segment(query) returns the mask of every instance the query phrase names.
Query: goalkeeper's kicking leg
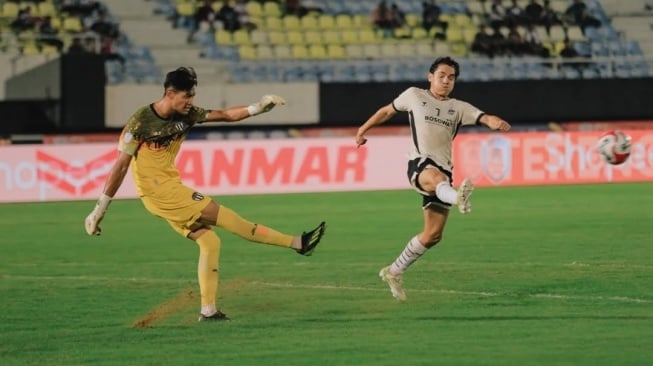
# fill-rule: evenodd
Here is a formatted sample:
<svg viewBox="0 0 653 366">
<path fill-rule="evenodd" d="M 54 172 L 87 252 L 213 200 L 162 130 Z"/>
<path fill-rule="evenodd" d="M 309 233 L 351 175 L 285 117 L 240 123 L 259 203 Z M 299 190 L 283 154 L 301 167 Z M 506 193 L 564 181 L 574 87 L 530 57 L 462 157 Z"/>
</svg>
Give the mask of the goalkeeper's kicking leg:
<svg viewBox="0 0 653 366">
<path fill-rule="evenodd" d="M 316 248 L 325 232 L 326 226 L 325 222 L 321 222 L 316 228 L 296 236 L 285 234 L 261 224 L 251 222 L 245 219 L 229 208 L 212 201 L 203 209 L 199 221 L 202 225 L 211 225 L 220 227 L 245 239 L 254 242 L 289 248 L 294 250 L 301 255 L 310 256 Z"/>
</svg>

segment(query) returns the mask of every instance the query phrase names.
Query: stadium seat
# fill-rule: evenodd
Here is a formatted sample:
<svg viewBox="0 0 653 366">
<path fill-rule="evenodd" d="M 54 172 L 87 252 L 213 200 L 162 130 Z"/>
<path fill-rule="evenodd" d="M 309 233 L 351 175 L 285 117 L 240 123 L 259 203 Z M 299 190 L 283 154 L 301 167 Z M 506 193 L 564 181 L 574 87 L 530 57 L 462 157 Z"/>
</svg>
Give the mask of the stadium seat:
<svg viewBox="0 0 653 366">
<path fill-rule="evenodd" d="M 307 16 L 303 16 L 300 20 L 300 25 L 301 29 L 305 31 L 312 30 L 318 30 L 320 29 L 320 25 L 318 23 L 318 18 L 315 16 L 309 15 L 305 15 Z"/>
<path fill-rule="evenodd" d="M 287 43 L 286 38 L 286 33 L 281 31 L 270 31 L 268 34 L 268 39 L 270 44 L 275 45 L 280 45 L 285 44 Z"/>
<path fill-rule="evenodd" d="M 327 30 L 322 32 L 321 32 L 324 43 L 329 44 L 339 44 L 343 43 L 343 42 L 340 36 L 340 32 L 339 32 L 335 30 Z"/>
<path fill-rule="evenodd" d="M 315 44 L 321 44 L 325 43 L 322 36 L 322 32 L 316 31 L 307 31 L 305 32 L 304 33 L 304 39 L 306 43 L 310 45 Z"/>
<path fill-rule="evenodd" d="M 286 42 L 291 45 L 303 45 L 305 42 L 304 33 L 300 31 L 296 30 L 292 30 L 294 31 L 290 31 L 286 32 Z"/>
<path fill-rule="evenodd" d="M 326 59 L 328 56 L 327 51 L 324 45 L 320 44 L 312 44 L 308 46 L 308 52 L 309 58 L 316 59 Z"/>
<path fill-rule="evenodd" d="M 259 44 L 257 47 L 257 55 L 259 59 L 272 59 L 276 58 L 273 47 L 269 45 L 265 44 Z"/>
<path fill-rule="evenodd" d="M 257 1 L 247 1 L 245 7 L 246 5 L 246 10 L 248 15 L 251 17 L 262 17 L 263 15 L 263 11 L 261 3 Z"/>
<path fill-rule="evenodd" d="M 250 36 L 250 40 L 252 44 L 260 45 L 265 44 L 268 42 L 268 31 L 256 29 L 251 31 Z"/>
<path fill-rule="evenodd" d="M 288 15 L 282 18 L 282 22 L 283 26 L 286 31 L 298 31 L 302 29 L 302 28 L 299 17 L 295 16 Z"/>
<path fill-rule="evenodd" d="M 274 1 L 265 1 L 262 8 L 262 12 L 265 17 L 280 17 L 282 16 L 282 12 L 280 6 L 280 4 Z M 253 1 L 248 1 L 251 2 Z"/>
<path fill-rule="evenodd" d="M 336 24 L 335 19 L 332 15 L 326 14 L 322 14 L 324 15 L 320 15 L 317 19 L 319 28 L 323 30 L 336 29 Z"/>
<path fill-rule="evenodd" d="M 343 59 L 346 57 L 346 53 L 344 48 L 342 45 L 336 44 L 330 44 L 328 45 L 327 46 L 327 54 L 329 58 L 334 59 Z"/>
</svg>

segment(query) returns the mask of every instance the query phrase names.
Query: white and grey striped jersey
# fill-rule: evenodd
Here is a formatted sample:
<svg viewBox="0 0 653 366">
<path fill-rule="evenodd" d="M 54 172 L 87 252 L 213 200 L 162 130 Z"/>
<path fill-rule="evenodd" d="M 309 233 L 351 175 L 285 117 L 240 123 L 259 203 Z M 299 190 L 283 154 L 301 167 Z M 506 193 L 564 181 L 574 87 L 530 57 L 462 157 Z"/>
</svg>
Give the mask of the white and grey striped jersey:
<svg viewBox="0 0 653 366">
<path fill-rule="evenodd" d="M 444 100 L 436 99 L 429 90 L 414 87 L 410 87 L 400 94 L 392 103 L 394 110 L 401 112 L 408 112 L 413 145 L 409 155 L 410 160 L 420 157 L 428 157 L 445 170 L 452 173 L 452 142 L 461 125 L 475 125 L 484 112 L 466 102 L 451 98 Z"/>
</svg>

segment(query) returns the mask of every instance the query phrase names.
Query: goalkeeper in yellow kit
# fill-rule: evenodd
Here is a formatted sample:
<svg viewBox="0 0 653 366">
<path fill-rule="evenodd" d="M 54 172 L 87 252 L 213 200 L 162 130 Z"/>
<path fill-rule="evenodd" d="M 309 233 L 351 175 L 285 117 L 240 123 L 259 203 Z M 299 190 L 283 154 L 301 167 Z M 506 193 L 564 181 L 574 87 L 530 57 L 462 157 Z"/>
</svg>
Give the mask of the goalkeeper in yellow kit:
<svg viewBox="0 0 653 366">
<path fill-rule="evenodd" d="M 151 104 L 141 107 L 131 116 L 120 137 L 119 146 L 119 156 L 108 177 L 101 196 L 93 210 L 85 220 L 85 230 L 90 235 L 100 235 L 101 231 L 99 225 L 113 197 L 121 185 L 130 166 L 138 194 L 149 212 L 166 220 L 176 232 L 196 242 L 200 250 L 198 266 L 198 274 L 201 296 L 200 321 L 217 320 L 228 320 L 227 316 L 216 308 L 219 275 L 218 266 L 221 241 L 211 226 L 218 226 L 250 241 L 290 248 L 303 255 L 310 256 L 323 236 L 326 226 L 323 221 L 314 229 L 297 236 L 287 235 L 260 224 L 253 223 L 241 217 L 231 209 L 184 185 L 174 164 L 176 156 L 191 127 L 197 123 L 208 122 L 234 122 L 272 110 L 275 106 L 286 104 L 282 97 L 274 95 L 264 95 L 260 101 L 247 106 L 237 106 L 221 110 L 208 110 L 193 105 L 197 76 L 192 68 L 181 67 L 166 74 L 163 97 Z"/>
</svg>

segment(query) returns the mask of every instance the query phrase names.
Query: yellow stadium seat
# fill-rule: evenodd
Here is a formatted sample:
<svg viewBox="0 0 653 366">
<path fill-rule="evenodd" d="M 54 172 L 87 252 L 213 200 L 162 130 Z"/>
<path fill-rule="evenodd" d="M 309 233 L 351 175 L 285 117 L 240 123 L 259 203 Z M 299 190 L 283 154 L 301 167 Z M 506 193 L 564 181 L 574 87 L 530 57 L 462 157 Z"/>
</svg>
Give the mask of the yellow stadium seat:
<svg viewBox="0 0 653 366">
<path fill-rule="evenodd" d="M 74 33 L 78 33 L 82 31 L 83 30 L 83 26 L 80 17 L 71 16 L 69 17 L 65 17 L 63 20 L 62 27 L 64 31 Z"/>
<path fill-rule="evenodd" d="M 358 36 L 361 43 L 375 43 L 379 41 L 376 34 L 373 30 L 367 29 L 363 29 L 358 32 Z"/>
<path fill-rule="evenodd" d="M 246 3 L 246 10 L 249 16 L 258 18 L 263 16 L 263 11 L 261 3 L 257 1 L 249 1 L 247 2 Z"/>
<path fill-rule="evenodd" d="M 570 40 L 575 41 L 581 41 L 586 39 L 586 38 L 582 33 L 580 27 L 576 26 L 570 26 L 567 30 L 567 35 Z M 546 35 L 546 31 L 543 29 L 545 27 L 538 27 L 538 34 L 539 33 L 542 38 Z"/>
<path fill-rule="evenodd" d="M 475 26 L 472 21 L 471 17 L 465 14 L 456 14 L 452 17 L 454 17 L 454 23 L 458 26 L 463 28 L 468 27 L 473 27 Z"/>
<path fill-rule="evenodd" d="M 336 28 L 336 24 L 335 19 L 332 15 L 324 14 L 319 16 L 317 20 L 319 28 L 325 30 L 331 29 L 335 29 Z"/>
<path fill-rule="evenodd" d="M 251 31 L 250 35 L 250 39 L 251 43 L 259 45 L 264 44 L 268 42 L 268 32 L 263 30 L 257 29 Z"/>
<path fill-rule="evenodd" d="M 271 59 L 275 58 L 274 50 L 272 46 L 267 45 L 263 44 L 261 44 L 257 46 L 257 55 L 259 59 Z"/>
<path fill-rule="evenodd" d="M 383 43 L 382 45 L 381 43 L 379 50 L 380 56 L 390 58 L 397 57 L 398 55 L 398 48 L 397 44 L 391 43 Z"/>
<path fill-rule="evenodd" d="M 566 35 L 564 30 L 562 26 L 555 26 L 551 27 L 550 32 L 549 39 L 553 42 L 561 41 L 565 39 Z M 540 36 L 544 36 L 544 34 L 540 34 Z"/>
<path fill-rule="evenodd" d="M 298 31 L 289 31 L 287 32 L 286 33 L 286 40 L 288 44 L 293 45 L 297 45 L 304 44 L 305 42 L 304 35 L 302 32 Z"/>
<path fill-rule="evenodd" d="M 279 3 L 278 3 L 274 1 L 267 1 L 263 3 L 263 14 L 268 17 L 280 17 L 282 16 L 282 12 Z"/>
<path fill-rule="evenodd" d="M 340 32 L 333 30 L 328 30 L 321 32 L 324 43 L 329 44 L 338 44 L 342 43 L 341 37 L 340 36 Z"/>
<path fill-rule="evenodd" d="M 233 43 L 237 45 L 242 45 L 251 44 L 250 36 L 248 31 L 243 29 L 241 29 L 234 31 L 232 35 L 233 41 Z"/>
<path fill-rule="evenodd" d="M 44 1 L 40 3 L 39 3 L 37 7 L 39 16 L 43 17 L 48 16 L 49 16 L 53 17 L 57 15 L 57 11 L 53 3 Z"/>
<path fill-rule="evenodd" d="M 416 55 L 415 44 L 412 42 L 402 42 L 397 45 L 397 55 L 403 57 L 412 57 Z"/>
<path fill-rule="evenodd" d="M 417 28 L 413 28 L 411 34 L 411 38 L 415 39 L 416 40 L 428 39 L 430 38 L 428 33 L 424 28 L 420 27 L 415 27 Z"/>
<path fill-rule="evenodd" d="M 456 27 L 450 27 L 447 31 L 446 35 L 447 39 L 448 42 L 452 42 L 452 43 L 456 42 L 460 42 L 464 41 L 464 39 L 463 34 L 460 28 Z"/>
<path fill-rule="evenodd" d="M 420 14 L 414 13 L 408 13 L 410 14 L 406 14 L 405 19 L 406 19 L 406 23 L 409 27 L 414 28 L 420 26 L 422 18 Z"/>
<path fill-rule="evenodd" d="M 323 44 L 324 42 L 322 35 L 322 32 L 316 31 L 306 31 L 304 34 L 304 38 L 306 43 L 310 45 L 313 44 Z"/>
<path fill-rule="evenodd" d="M 415 48 L 415 52 L 417 56 L 421 56 L 432 57 L 434 56 L 434 51 L 432 45 L 429 43 L 418 43 Z M 440 42 L 436 43 L 436 46 L 441 43 L 445 43 L 443 42 Z"/>
<path fill-rule="evenodd" d="M 318 18 L 315 16 L 309 15 L 305 15 L 307 16 L 303 16 L 300 20 L 300 25 L 301 29 L 305 30 L 316 30 L 320 29 L 320 27 L 318 23 Z"/>
<path fill-rule="evenodd" d="M 281 31 L 270 31 L 268 34 L 268 39 L 270 44 L 275 45 L 287 44 L 286 43 L 286 33 Z"/>
<path fill-rule="evenodd" d="M 251 60 L 259 58 L 258 57 L 257 51 L 255 47 L 250 45 L 240 45 L 238 48 L 238 52 L 241 59 Z"/>
<path fill-rule="evenodd" d="M 352 23 L 354 27 L 358 29 L 363 28 L 373 28 L 373 24 L 369 15 L 365 14 L 356 14 L 352 16 Z"/>
<path fill-rule="evenodd" d="M 463 29 L 463 37 L 464 41 L 468 43 L 472 43 L 473 42 L 478 31 L 477 29 L 473 28 L 467 28 Z"/>
<path fill-rule="evenodd" d="M 282 18 L 282 22 L 285 30 L 299 30 L 301 29 L 301 25 L 300 20 L 297 16 L 286 16 Z"/>
<path fill-rule="evenodd" d="M 177 13 L 178 15 L 191 17 L 194 15 L 195 11 L 195 7 L 194 3 L 190 2 L 185 2 L 183 3 L 178 3 L 176 7 Z"/>
<path fill-rule="evenodd" d="M 267 17 L 265 23 L 265 27 L 269 30 L 283 30 L 284 28 L 283 22 L 282 22 L 281 18 L 273 17 Z"/>
<path fill-rule="evenodd" d="M 345 49 L 345 53 L 348 58 L 352 58 L 354 59 L 359 58 L 363 58 L 364 57 L 363 52 L 363 48 L 361 45 L 357 44 L 349 44 L 344 47 Z"/>
<path fill-rule="evenodd" d="M 41 51 L 36 43 L 32 41 L 23 44 L 21 48 L 21 51 L 23 55 L 35 55 L 40 54 Z"/>
<path fill-rule="evenodd" d="M 2 5 L 2 12 L 1 14 L 3 18 L 7 18 L 11 20 L 12 20 L 17 17 L 19 11 L 19 7 L 17 3 L 5 1 Z"/>
<path fill-rule="evenodd" d="M 380 47 L 378 44 L 374 44 L 368 43 L 369 44 L 364 44 L 362 45 L 363 49 L 363 56 L 367 58 L 379 58 L 381 54 Z"/>
<path fill-rule="evenodd" d="M 308 49 L 305 46 L 301 45 L 293 45 L 291 48 L 291 53 L 293 58 L 298 59 L 308 59 L 309 57 Z"/>
<path fill-rule="evenodd" d="M 399 39 L 411 38 L 412 36 L 412 29 L 408 27 L 401 27 L 399 28 L 395 28 L 393 31 L 393 37 Z"/>
<path fill-rule="evenodd" d="M 353 30 L 345 30 L 341 32 L 341 38 L 343 43 L 346 44 L 350 44 L 359 43 L 360 41 L 359 42 L 358 32 L 357 32 Z"/>
<path fill-rule="evenodd" d="M 276 58 L 283 59 L 288 59 L 293 58 L 292 53 L 290 46 L 286 45 L 276 45 L 274 48 L 274 53 Z"/>
<path fill-rule="evenodd" d="M 337 59 L 341 59 L 346 57 L 346 55 L 344 47 L 338 44 L 331 44 L 327 45 L 327 54 L 329 58 Z"/>
<path fill-rule="evenodd" d="M 48 55 L 58 55 L 59 53 L 59 51 L 57 47 L 50 45 L 43 45 L 41 48 L 41 54 Z"/>
<path fill-rule="evenodd" d="M 462 56 L 467 56 L 468 52 L 468 49 L 466 44 L 459 42 L 460 43 L 456 43 L 450 44 L 450 53 L 455 56 L 464 57 Z"/>
<path fill-rule="evenodd" d="M 230 32 L 222 30 L 217 30 L 215 33 L 215 40 L 216 44 L 221 45 L 232 45 L 234 44 L 232 35 Z"/>
<path fill-rule="evenodd" d="M 308 48 L 309 58 L 316 59 L 323 59 L 327 58 L 327 51 L 323 44 L 313 44 L 308 46 Z"/>
<path fill-rule="evenodd" d="M 354 27 L 353 21 L 351 16 L 347 14 L 339 14 L 335 16 L 336 27 L 342 30 L 355 28 Z"/>
<path fill-rule="evenodd" d="M 431 54 L 435 53 L 436 56 L 448 55 L 451 51 L 450 50 L 450 46 L 448 43 L 444 42 L 436 42 L 435 45 L 434 49 L 431 50 Z"/>
</svg>

